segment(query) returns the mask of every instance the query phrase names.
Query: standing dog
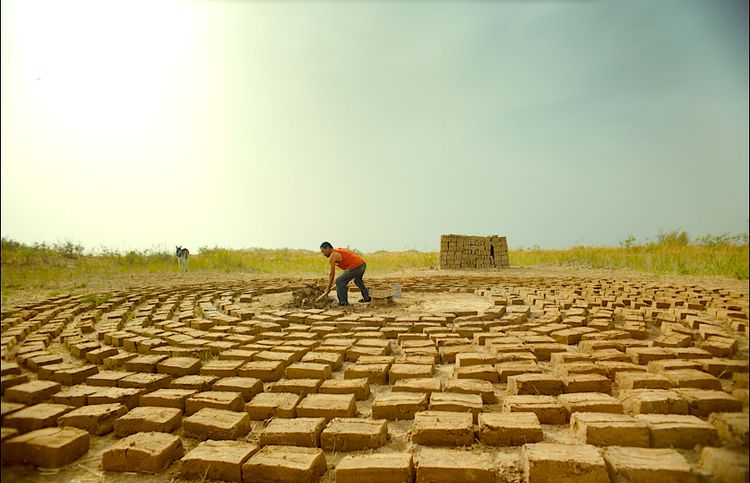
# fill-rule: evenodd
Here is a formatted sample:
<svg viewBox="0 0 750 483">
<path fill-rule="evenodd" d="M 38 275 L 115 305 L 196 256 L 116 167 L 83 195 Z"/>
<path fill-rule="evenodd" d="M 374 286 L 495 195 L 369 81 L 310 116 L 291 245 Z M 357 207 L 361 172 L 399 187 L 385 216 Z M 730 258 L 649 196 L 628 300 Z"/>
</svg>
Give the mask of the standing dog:
<svg viewBox="0 0 750 483">
<path fill-rule="evenodd" d="M 183 248 L 180 246 L 176 246 L 176 252 L 175 254 L 178 260 L 178 270 L 182 269 L 183 271 L 187 271 L 189 251 L 187 248 Z"/>
</svg>

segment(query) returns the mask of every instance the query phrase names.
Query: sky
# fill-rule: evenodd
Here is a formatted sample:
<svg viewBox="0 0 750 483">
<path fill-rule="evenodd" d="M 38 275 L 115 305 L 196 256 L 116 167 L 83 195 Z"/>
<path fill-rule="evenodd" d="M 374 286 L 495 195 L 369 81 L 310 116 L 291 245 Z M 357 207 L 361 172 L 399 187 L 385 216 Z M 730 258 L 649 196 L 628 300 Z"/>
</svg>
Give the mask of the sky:
<svg viewBox="0 0 750 483">
<path fill-rule="evenodd" d="M 74 241 L 91 250 L 218 247 L 317 248 L 322 241 L 363 250 L 438 250 L 440 234 L 507 235 L 509 247 L 563 248 L 575 245 L 615 245 L 632 235 L 641 241 L 678 228 L 694 235 L 748 232 L 748 2 L 727 0 L 334 1 L 3 0 L 1 4 L 1 236 L 26 243 Z"/>
</svg>

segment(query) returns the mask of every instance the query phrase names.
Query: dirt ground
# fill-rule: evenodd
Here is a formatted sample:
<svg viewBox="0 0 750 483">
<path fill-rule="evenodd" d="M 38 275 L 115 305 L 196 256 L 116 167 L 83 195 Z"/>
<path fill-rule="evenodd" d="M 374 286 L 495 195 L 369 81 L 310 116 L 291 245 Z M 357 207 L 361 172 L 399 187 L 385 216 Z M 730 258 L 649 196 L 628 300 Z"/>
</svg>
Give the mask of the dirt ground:
<svg viewBox="0 0 750 483">
<path fill-rule="evenodd" d="M 592 270 L 568 268 L 516 267 L 499 270 L 477 271 L 436 270 L 409 270 L 376 277 L 365 277 L 365 282 L 375 290 L 401 287 L 403 294 L 390 305 L 352 303 L 350 307 L 337 307 L 333 291 L 329 302 L 334 320 L 373 316 L 392 321 L 396 318 L 412 320 L 449 314 L 446 330 L 455 330 L 456 313 L 471 314 L 458 317 L 458 321 L 480 324 L 493 320 L 483 315 L 502 307 L 528 307 L 528 317 L 508 330 L 508 335 L 522 337 L 532 332 L 548 335 L 544 330 L 549 317 L 559 316 L 564 325 L 570 305 L 565 305 L 563 297 L 588 307 L 589 323 L 595 311 L 611 309 L 612 330 L 622 329 L 622 316 L 612 304 L 616 296 L 633 302 L 666 297 L 673 302 L 662 313 L 676 313 L 679 320 L 683 300 L 698 300 L 705 305 L 696 314 L 710 320 L 736 343 L 734 351 L 722 358 L 748 363 L 748 326 L 730 326 L 728 321 L 708 309 L 725 307 L 746 323 L 748 311 L 748 282 L 722 277 L 698 277 L 653 275 L 621 270 Z M 196 308 L 198 297 L 209 298 L 219 312 L 229 315 L 227 307 L 240 307 L 259 316 L 291 317 L 296 310 L 292 291 L 308 284 L 324 285 L 324 278 L 259 276 L 247 274 L 205 274 L 189 273 L 129 275 L 91 282 L 81 294 L 105 294 L 120 303 L 106 310 L 127 309 L 129 315 L 121 320 L 120 329 L 129 327 L 148 303 L 158 298 L 157 309 L 169 303 L 168 295 L 177 297 L 175 307 L 189 302 Z M 60 469 L 43 469 L 24 465 L 2 466 L 2 481 L 53 482 L 164 482 L 181 481 L 179 459 L 157 474 L 103 471 L 101 463 L 102 454 L 118 440 L 111 434 L 92 437 L 88 452 L 72 463 Z M 30 319 L 36 307 L 87 305 L 85 297 L 49 299 L 50 288 L 17 293 L 3 305 L 3 335 L 24 320 L 18 320 L 18 313 L 25 309 Z M 493 463 L 499 481 L 522 481 L 523 473 L 519 446 L 491 447 L 477 442 L 466 450 L 485 455 Z M 407 452 L 413 455 L 416 468 L 423 446 L 411 442 L 412 420 L 388 421 L 388 443 L 374 452 Z M 544 442 L 582 444 L 568 425 L 543 424 Z M 650 345 L 662 334 L 654 312 L 642 307 L 644 332 L 634 337 Z M 357 402 L 357 418 L 372 418 L 372 403 L 378 395 L 390 392 L 393 385 L 370 384 L 371 394 L 367 400 Z M 700 448 L 677 451 L 690 463 L 693 473 L 706 482 L 715 481 L 713 475 L 700 467 Z M 59 355 L 67 362 L 86 363 L 73 355 L 58 335 L 47 347 L 48 353 Z M 748 415 L 747 389 L 738 392 L 734 379 L 724 377 L 721 381 L 723 391 L 742 401 L 742 413 Z M 433 376 L 444 382 L 455 377 L 457 366 L 437 358 Z M 483 412 L 503 412 L 502 400 L 507 396 L 507 383 L 492 383 L 498 402 L 484 405 Z M 106 345 L 100 334 L 107 311 L 96 319 L 91 331 L 83 330 L 80 337 Z M 347 454 L 325 452 L 328 470 L 320 481 L 334 482 L 336 464 Z M 10 344 L 4 336 L 3 359 L 12 363 L 24 344 L 23 336 Z M 82 310 L 65 320 L 66 330 L 86 326 L 82 317 L 88 310 Z M 258 443 L 266 422 L 256 421 L 244 440 Z M 396 339 L 389 339 L 389 353 L 398 361 L 407 356 Z M 186 453 L 200 442 L 184 436 L 181 428 L 173 433 L 180 436 Z M 555 369 L 548 360 L 539 359 L 538 364 L 544 374 L 555 374 Z M 492 354 L 491 347 L 468 340 L 476 353 Z M 355 363 L 347 361 L 340 370 L 333 371 L 333 379 L 343 379 L 347 368 Z M 704 341 L 697 330 L 693 330 L 694 346 L 699 348 Z M 38 377 L 35 372 L 21 365 L 23 373 L 33 380 Z M 61 295 L 74 290 L 73 285 L 54 288 Z M 150 319 L 156 309 L 152 309 L 142 327 L 153 327 Z M 574 343 L 563 348 L 571 353 L 580 350 Z M 359 300 L 359 293 L 352 288 L 350 300 Z M 194 319 L 203 319 L 204 312 L 195 309 Z M 253 296 L 240 303 L 241 294 L 251 292 Z M 142 296 L 140 301 L 128 304 L 128 297 Z M 487 326 L 486 332 L 499 332 L 498 326 Z M 168 320 L 178 321 L 178 309 Z M 612 395 L 617 396 L 618 388 L 613 384 Z M 295 323 L 296 330 L 303 330 L 301 323 Z M 179 319 L 186 324 L 193 319 Z"/>
</svg>

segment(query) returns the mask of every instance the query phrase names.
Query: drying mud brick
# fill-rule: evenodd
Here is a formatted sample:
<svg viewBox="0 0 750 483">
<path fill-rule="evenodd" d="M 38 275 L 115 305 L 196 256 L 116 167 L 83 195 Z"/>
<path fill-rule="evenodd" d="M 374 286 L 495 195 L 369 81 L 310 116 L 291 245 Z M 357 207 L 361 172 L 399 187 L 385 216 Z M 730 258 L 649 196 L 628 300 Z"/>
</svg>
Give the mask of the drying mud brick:
<svg viewBox="0 0 750 483">
<path fill-rule="evenodd" d="M 209 391 L 215 382 L 220 379 L 216 376 L 198 375 L 186 375 L 170 381 L 169 388 L 174 389 L 188 389 L 198 391 Z"/>
<path fill-rule="evenodd" d="M 525 482 L 530 483 L 610 483 L 605 463 L 600 449 L 591 445 L 573 445 L 541 442 L 524 445 L 521 450 L 521 460 Z"/>
<path fill-rule="evenodd" d="M 456 449 L 423 448 L 419 455 L 416 473 L 416 483 L 454 483 L 458 481 L 469 483 L 484 483 L 496 481 L 495 469 L 491 459 L 479 454 Z"/>
<path fill-rule="evenodd" d="M 171 357 L 160 360 L 156 365 L 156 369 L 158 373 L 166 374 L 176 378 L 188 375 L 195 375 L 199 374 L 201 366 L 201 362 L 199 359 L 190 357 Z"/>
<path fill-rule="evenodd" d="M 670 389 L 675 385 L 667 377 L 661 374 L 657 374 L 645 372 L 619 372 L 615 378 L 615 382 L 620 390 L 643 389 Z"/>
<path fill-rule="evenodd" d="M 249 458 L 242 466 L 243 481 L 255 483 L 274 481 L 292 481 L 302 483 L 315 483 L 326 472 L 327 468 L 325 456 L 322 450 L 315 448 L 310 448 L 286 446 L 265 446 Z"/>
<path fill-rule="evenodd" d="M 185 436 L 201 440 L 211 439 L 218 440 L 232 440 L 240 438 L 249 432 L 251 425 L 250 417 L 246 413 L 212 408 L 203 408 L 194 414 L 183 419 L 182 427 Z"/>
<path fill-rule="evenodd" d="M 119 380 L 127 376 L 134 374 L 133 372 L 125 371 L 117 371 L 109 370 L 107 371 L 103 371 L 88 377 L 86 380 L 86 384 L 90 386 L 116 387 Z"/>
<path fill-rule="evenodd" d="M 323 394 L 353 394 L 356 400 L 360 401 L 369 399 L 370 393 L 370 387 L 368 381 L 364 377 L 359 379 L 330 379 L 323 381 L 323 382 L 318 389 L 318 393 Z"/>
<path fill-rule="evenodd" d="M 179 428 L 182 423 L 182 414 L 181 410 L 176 408 L 140 406 L 131 410 L 131 411 L 117 419 L 114 424 L 114 433 L 116 437 L 121 437 L 140 432 L 156 432 L 169 433 Z"/>
<path fill-rule="evenodd" d="M 748 428 L 750 424 L 748 413 L 712 413 L 707 421 L 715 427 L 722 441 L 727 444 L 732 445 L 748 447 Z"/>
<path fill-rule="evenodd" d="M 49 399 L 54 394 L 61 390 L 61 386 L 58 382 L 37 380 L 17 385 L 5 390 L 4 399 L 9 402 L 15 402 L 30 405 L 40 403 Z"/>
<path fill-rule="evenodd" d="M 474 379 L 453 379 L 446 381 L 444 391 L 447 392 L 463 394 L 472 394 L 480 396 L 484 404 L 492 404 L 498 401 L 497 400 L 492 383 L 484 380 Z"/>
<path fill-rule="evenodd" d="M 408 419 L 413 419 L 415 414 L 420 411 L 427 409 L 428 398 L 427 394 L 415 393 L 384 393 L 376 395 L 372 404 L 372 417 L 376 419 L 401 420 Z"/>
<path fill-rule="evenodd" d="M 688 404 L 676 391 L 669 390 L 634 389 L 620 392 L 619 397 L 625 412 L 629 414 L 647 414 L 651 413 L 664 414 L 688 414 Z"/>
<path fill-rule="evenodd" d="M 326 420 L 323 418 L 309 418 L 299 417 L 294 419 L 280 418 L 275 418 L 271 420 L 263 430 L 260 436 L 260 446 L 275 445 L 282 445 L 312 447 L 320 447 L 320 435 L 326 425 Z"/>
<path fill-rule="evenodd" d="M 503 401 L 502 406 L 504 412 L 530 412 L 534 413 L 542 424 L 567 424 L 569 415 L 565 407 L 553 396 L 538 396 L 522 395 L 520 396 L 506 396 Z"/>
<path fill-rule="evenodd" d="M 570 415 L 570 421 L 571 429 L 582 443 L 598 446 L 615 446 L 650 447 L 649 427 L 647 423 L 628 415 L 607 413 L 577 412 Z"/>
<path fill-rule="evenodd" d="M 663 374 L 673 383 L 674 387 L 685 388 L 692 388 L 722 391 L 721 381 L 716 377 L 697 369 L 682 369 L 666 371 Z"/>
<path fill-rule="evenodd" d="M 360 454 L 348 455 L 340 460 L 335 469 L 335 483 L 359 483 L 363 482 L 374 483 L 398 483 L 411 482 L 414 478 L 413 456 L 409 453 L 377 453 L 373 454 Z"/>
<path fill-rule="evenodd" d="M 189 396 L 185 401 L 185 411 L 186 415 L 190 415 L 204 408 L 211 408 L 228 410 L 233 411 L 242 411 L 244 402 L 241 393 L 237 392 L 223 391 L 204 391 Z"/>
<path fill-rule="evenodd" d="M 258 360 L 248 362 L 238 368 L 238 376 L 245 377 L 252 377 L 260 380 L 264 382 L 275 382 L 282 378 L 286 365 L 280 361 Z"/>
<path fill-rule="evenodd" d="M 356 410 L 356 406 L 354 394 L 309 394 L 299 402 L 296 408 L 297 417 L 322 417 L 328 420 L 338 417 L 354 417 Z"/>
<path fill-rule="evenodd" d="M 292 393 L 258 393 L 250 402 L 246 404 L 244 409 L 252 420 L 264 420 L 273 417 L 295 418 L 296 412 L 296 408 L 302 397 L 300 395 Z"/>
<path fill-rule="evenodd" d="M 481 396 L 474 394 L 448 393 L 433 393 L 429 398 L 429 409 L 437 411 L 471 412 L 474 423 L 476 423 L 479 415 L 483 409 L 483 404 Z"/>
<path fill-rule="evenodd" d="M 332 377 L 331 367 L 327 364 L 303 362 L 298 362 L 292 364 L 285 369 L 284 376 L 289 379 L 328 379 Z"/>
<path fill-rule="evenodd" d="M 400 379 L 392 386 L 392 392 L 408 392 L 425 393 L 429 395 L 435 392 L 440 392 L 442 388 L 442 383 L 440 379 L 436 378 L 417 378 L 415 379 Z"/>
<path fill-rule="evenodd" d="M 197 390 L 183 389 L 158 389 L 158 390 L 145 394 L 141 394 L 139 401 L 141 406 L 167 407 L 172 408 L 176 408 L 183 412 L 185 411 L 185 402 L 187 398 L 197 393 Z"/>
<path fill-rule="evenodd" d="M 708 417 L 711 413 L 718 412 L 742 412 L 742 402 L 722 391 L 695 389 L 676 389 L 675 391 L 687 402 L 689 409 L 689 413 L 701 417 Z"/>
<path fill-rule="evenodd" d="M 691 449 L 697 445 L 707 446 L 719 444 L 719 437 L 715 427 L 707 422 L 695 416 L 687 415 L 642 414 L 637 416 L 638 420 L 648 425 L 650 436 L 651 447 L 658 448 L 666 448 L 670 447 L 687 449 Z"/>
<path fill-rule="evenodd" d="M 558 396 L 558 401 L 564 406 L 571 415 L 576 412 L 595 412 L 618 413 L 623 413 L 623 408 L 621 402 L 610 395 L 601 393 L 571 393 Z"/>
<path fill-rule="evenodd" d="M 74 409 L 72 406 L 50 403 L 42 403 L 24 408 L 14 412 L 3 418 L 3 426 L 19 429 L 18 430 L 22 433 L 47 427 L 56 426 L 58 423 L 58 418 L 68 412 Z"/>
<path fill-rule="evenodd" d="M 388 375 L 389 383 L 392 384 L 401 379 L 420 378 L 428 378 L 432 377 L 434 368 L 432 365 L 422 364 L 393 364 L 391 367 Z"/>
<path fill-rule="evenodd" d="M 387 384 L 388 372 L 391 364 L 361 364 L 357 363 L 346 368 L 344 374 L 345 379 L 358 379 L 363 378 L 367 380 L 369 384 Z"/>
<path fill-rule="evenodd" d="M 188 453 L 181 459 L 180 476 L 187 479 L 202 479 L 238 482 L 242 481 L 242 465 L 259 449 L 257 445 L 242 441 L 216 441 L 210 440 L 202 442 Z"/>
<path fill-rule="evenodd" d="M 564 389 L 562 381 L 557 377 L 547 374 L 522 374 L 513 376 L 507 377 L 507 393 L 511 395 L 545 395 L 556 396 L 562 394 Z"/>
<path fill-rule="evenodd" d="M 115 420 L 128 412 L 127 406 L 117 403 L 109 403 L 111 404 L 92 405 L 80 407 L 69 412 L 58 418 L 58 426 L 70 426 L 85 430 L 92 434 L 99 435 L 106 434 L 113 431 Z"/>
<path fill-rule="evenodd" d="M 241 395 L 244 401 L 249 401 L 257 394 L 263 391 L 263 383 L 259 379 L 247 377 L 225 377 L 215 382 L 212 388 L 213 391 L 220 391 L 239 392 Z"/>
<path fill-rule="evenodd" d="M 171 434 L 156 432 L 136 433 L 118 441 L 102 454 L 102 468 L 106 471 L 134 472 L 147 473 L 156 473 L 164 469 L 182 455 L 183 447 L 179 437 Z"/>
<path fill-rule="evenodd" d="M 298 394 L 304 396 L 309 394 L 318 392 L 318 388 L 322 383 L 322 379 L 282 379 L 270 385 L 269 390 L 271 392 L 285 392 Z"/>
<path fill-rule="evenodd" d="M 431 411 L 416 412 L 411 431 L 412 442 L 419 444 L 431 446 L 465 446 L 473 444 L 474 440 L 473 420 L 471 414 L 446 411 Z"/>
<path fill-rule="evenodd" d="M 52 402 L 77 407 L 85 406 L 88 402 L 88 397 L 100 391 L 102 387 L 98 387 L 83 385 L 78 385 L 65 388 L 51 396 Z"/>
<path fill-rule="evenodd" d="M 325 450 L 334 452 L 339 451 L 358 451 L 368 449 L 375 449 L 383 446 L 386 442 L 388 435 L 387 425 L 385 420 L 376 420 L 352 418 L 333 418 L 320 435 L 320 447 Z"/>
<path fill-rule="evenodd" d="M 11 438 L 3 442 L 2 449 L 2 461 L 4 465 L 23 464 L 28 464 L 44 468 L 58 468 L 66 465 L 76 460 L 88 451 L 91 437 L 87 431 L 71 427 L 51 427 L 34 431 Z"/>
<path fill-rule="evenodd" d="M 697 483 L 699 480 L 690 465 L 680 453 L 673 449 L 612 447 L 604 448 L 604 457 L 609 475 L 612 482 L 637 482 L 682 483 Z"/>
<path fill-rule="evenodd" d="M 605 376 L 600 374 L 574 374 L 561 377 L 564 387 L 564 393 L 595 392 L 609 394 L 611 391 L 611 380 Z"/>
<path fill-rule="evenodd" d="M 543 440 L 543 434 L 540 422 L 536 414 L 529 412 L 510 412 L 506 413 L 484 413 L 479 415 L 479 441 L 487 445 L 496 446 L 517 446 L 529 443 L 539 442 Z"/>
<path fill-rule="evenodd" d="M 703 470 L 709 472 L 714 479 L 719 483 L 744 483 L 748 481 L 749 475 L 748 468 L 749 464 L 747 451 L 727 448 L 722 448 L 704 447 L 701 452 L 700 465 Z"/>
</svg>

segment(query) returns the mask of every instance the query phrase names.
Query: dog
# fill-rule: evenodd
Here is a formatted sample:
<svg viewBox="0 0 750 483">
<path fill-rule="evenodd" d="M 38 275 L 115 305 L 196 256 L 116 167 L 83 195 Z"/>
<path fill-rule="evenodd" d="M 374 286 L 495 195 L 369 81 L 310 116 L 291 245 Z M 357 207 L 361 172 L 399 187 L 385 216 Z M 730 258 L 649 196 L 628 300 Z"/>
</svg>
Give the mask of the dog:
<svg viewBox="0 0 750 483">
<path fill-rule="evenodd" d="M 183 271 L 187 271 L 188 262 L 189 250 L 180 246 L 176 246 L 176 250 L 175 254 L 178 260 L 178 270 L 182 269 Z"/>
</svg>

